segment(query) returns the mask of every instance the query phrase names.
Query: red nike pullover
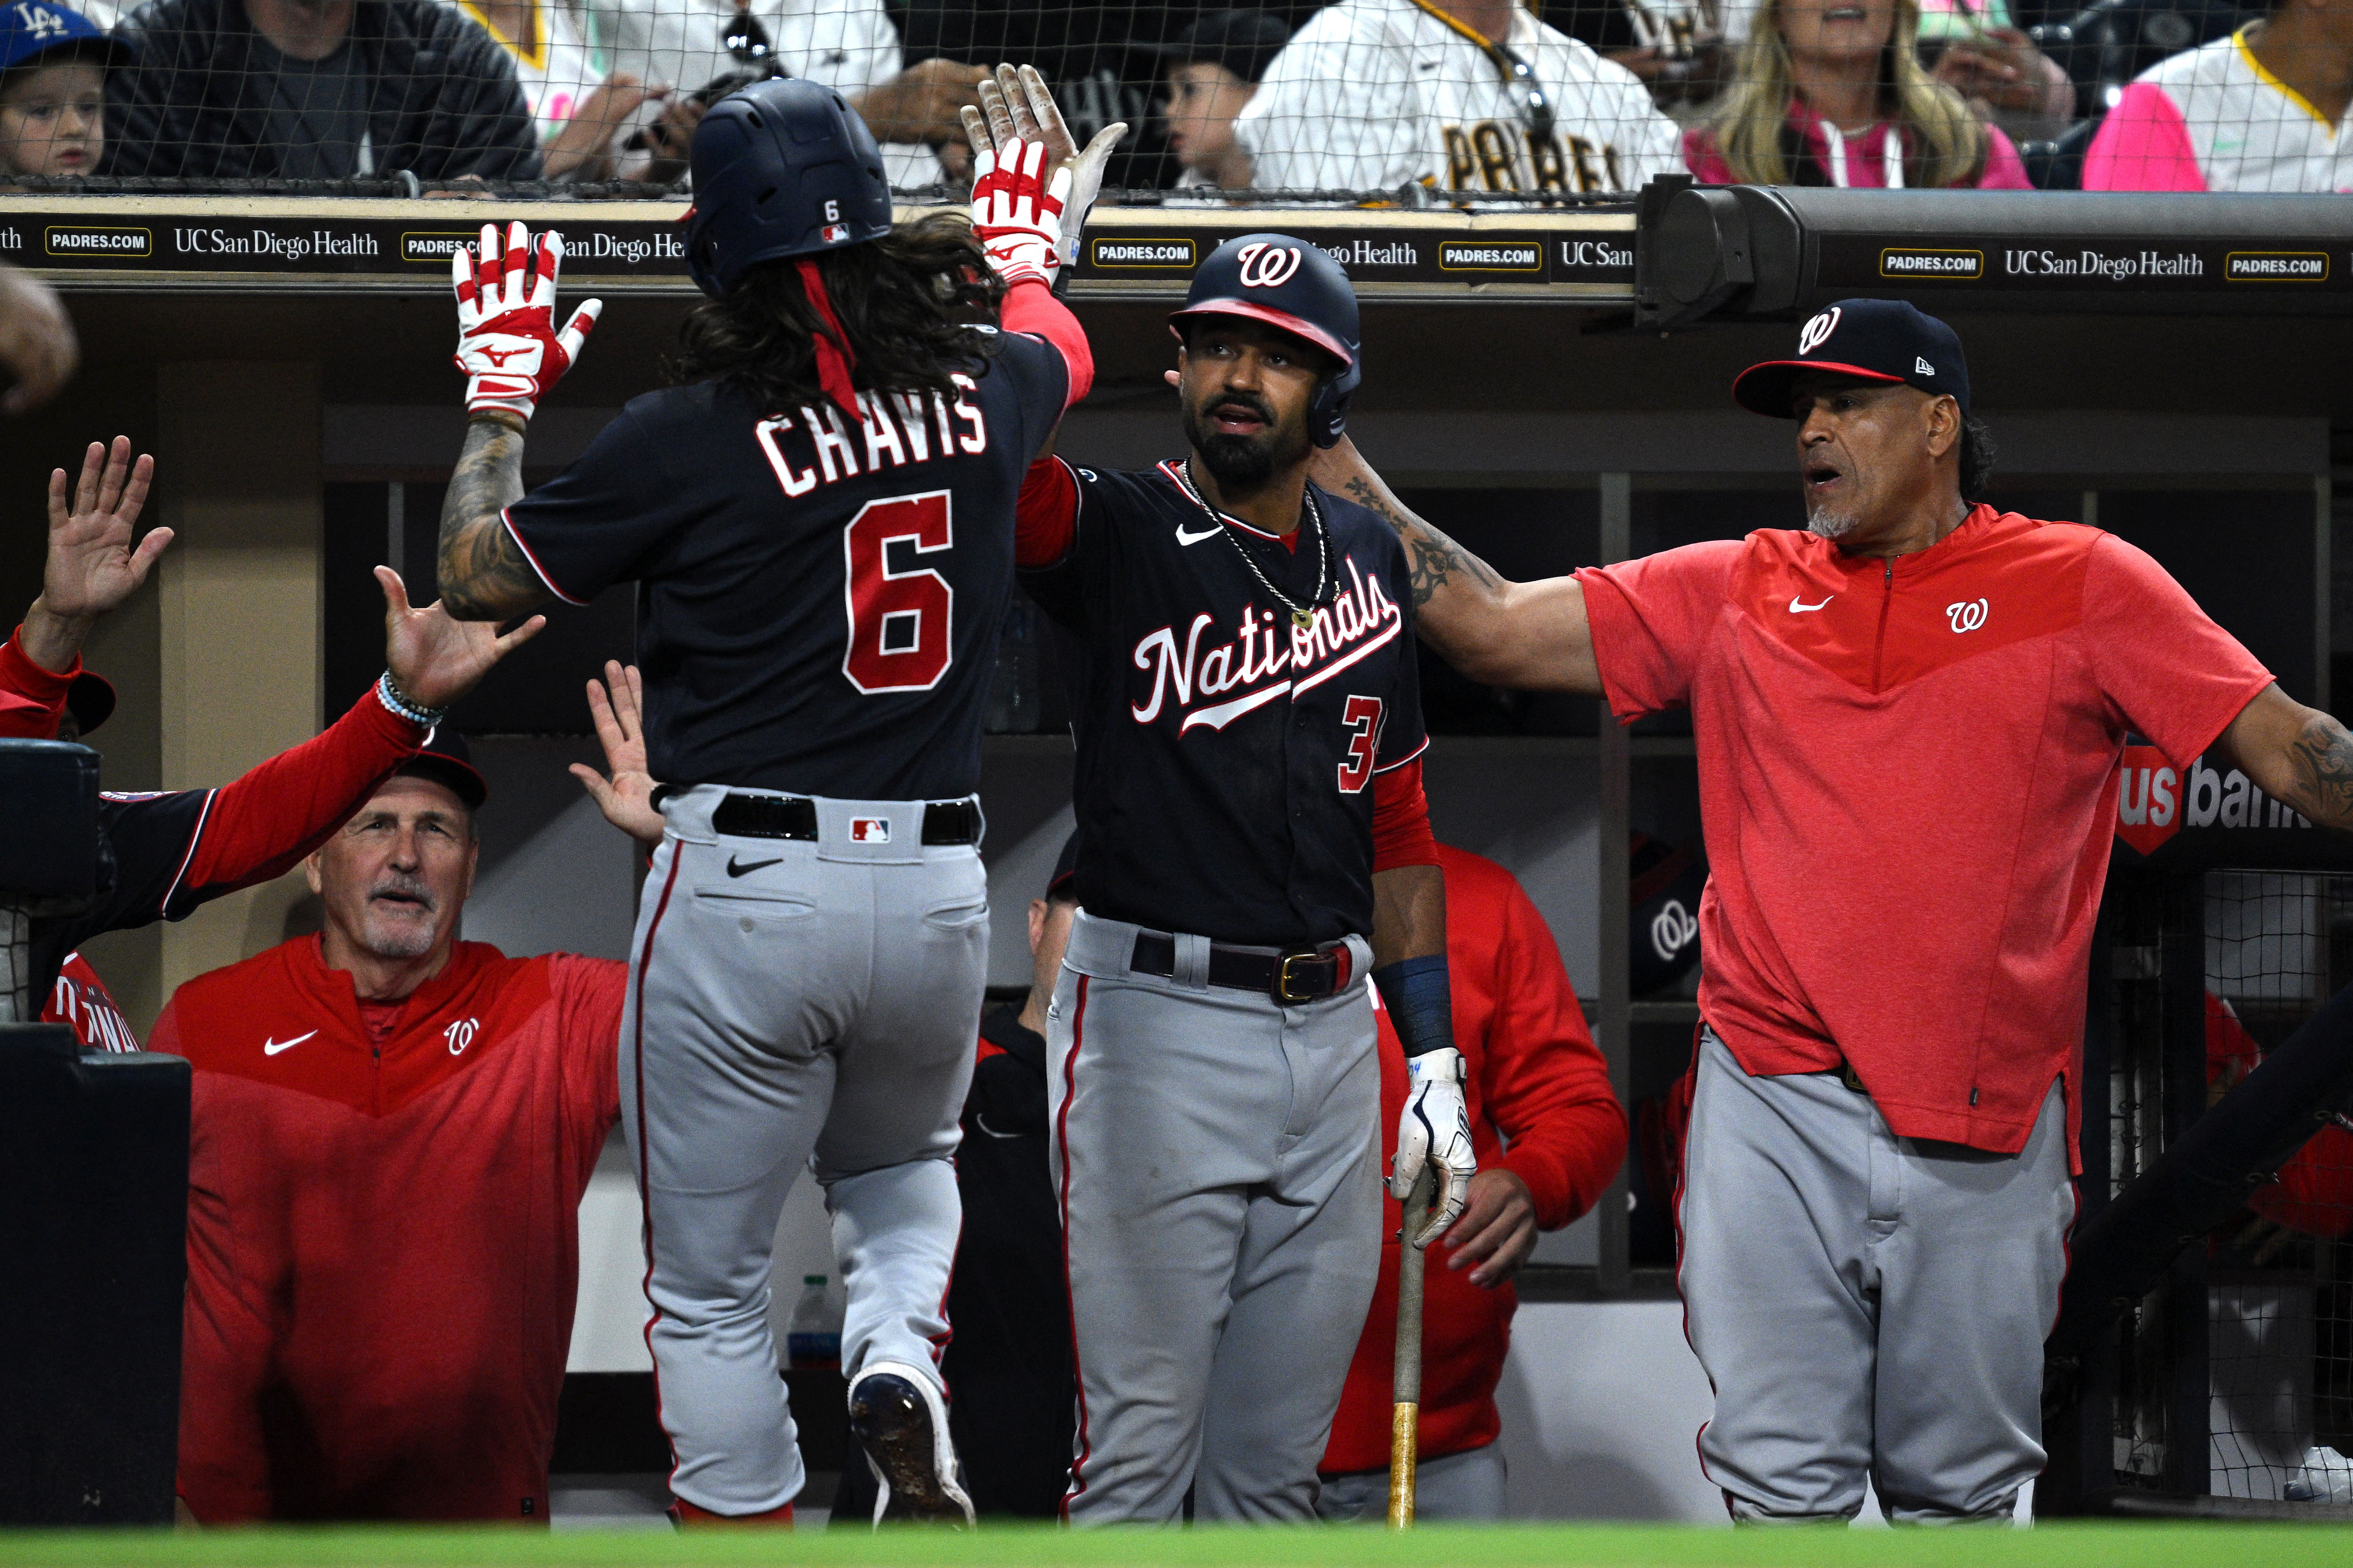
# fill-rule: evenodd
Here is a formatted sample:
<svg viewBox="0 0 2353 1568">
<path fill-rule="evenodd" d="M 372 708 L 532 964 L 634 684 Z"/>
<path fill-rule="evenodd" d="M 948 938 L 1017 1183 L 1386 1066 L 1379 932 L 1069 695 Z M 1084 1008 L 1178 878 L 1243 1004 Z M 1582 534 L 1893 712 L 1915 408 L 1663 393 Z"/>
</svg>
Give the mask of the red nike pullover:
<svg viewBox="0 0 2353 1568">
<path fill-rule="evenodd" d="M 408 998 L 379 1042 L 364 1024 L 349 973 L 324 966 L 317 937 L 303 937 L 181 986 L 155 1025 L 150 1048 L 185 1056 L 195 1067 L 179 1487 L 197 1520 L 456 1519 L 546 1521 L 548 1472 L 578 1279 L 576 1208 L 618 1108 L 617 1066 L 625 965 L 564 954 L 511 960 L 486 944 L 459 943 L 443 972 Z"/>
</svg>

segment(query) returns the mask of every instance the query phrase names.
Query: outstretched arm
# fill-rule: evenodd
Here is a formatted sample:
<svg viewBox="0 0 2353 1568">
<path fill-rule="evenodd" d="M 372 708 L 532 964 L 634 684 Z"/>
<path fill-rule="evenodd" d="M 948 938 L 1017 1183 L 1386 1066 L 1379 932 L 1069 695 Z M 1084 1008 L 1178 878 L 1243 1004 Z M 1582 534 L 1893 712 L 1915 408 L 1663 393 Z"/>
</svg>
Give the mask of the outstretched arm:
<svg viewBox="0 0 2353 1568">
<path fill-rule="evenodd" d="M 1582 587 L 1572 575 L 1515 584 L 1409 510 L 1345 436 L 1336 446 L 1315 456 L 1310 475 L 1319 485 L 1375 512 L 1397 531 L 1406 549 L 1416 610 L 1415 633 L 1468 678 L 1492 686 L 1602 695 Z"/>
<path fill-rule="evenodd" d="M 2256 695 L 2224 731 L 2217 744 L 2263 792 L 2285 803 L 2318 825 L 2353 832 L 2353 733 L 2332 716 L 2293 701 L 2274 683 Z"/>
<path fill-rule="evenodd" d="M 144 582 L 154 562 L 174 536 L 170 528 L 155 528 L 134 542 L 135 523 L 153 479 L 153 458 L 142 453 L 133 460 L 129 438 L 118 436 L 111 447 L 94 441 L 89 447 L 69 506 L 65 469 L 52 470 L 47 497 L 48 533 L 42 592 L 26 614 L 20 642 L 26 655 L 43 668 L 60 673 L 73 669 L 82 642 L 100 617 L 119 605 Z"/>
<path fill-rule="evenodd" d="M 521 427 L 479 416 L 469 423 L 465 442 L 446 495 L 439 528 L 438 570 L 442 602 L 453 616 L 465 620 L 501 621 L 550 602 L 554 596 L 529 563 L 502 519 L 504 509 L 522 497 L 522 467 L 524 437 Z"/>
</svg>

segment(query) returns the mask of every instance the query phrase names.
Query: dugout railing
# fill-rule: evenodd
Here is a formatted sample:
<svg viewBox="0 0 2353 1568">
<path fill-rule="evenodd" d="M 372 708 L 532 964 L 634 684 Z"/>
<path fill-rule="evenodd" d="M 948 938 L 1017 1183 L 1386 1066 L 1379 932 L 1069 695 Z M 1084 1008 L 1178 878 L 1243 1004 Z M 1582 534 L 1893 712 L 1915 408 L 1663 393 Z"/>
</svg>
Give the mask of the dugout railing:
<svg viewBox="0 0 2353 1568">
<path fill-rule="evenodd" d="M 2308 1108 L 2319 1128 L 2271 1175 L 2186 1208 L 2154 1288 L 2137 1297 L 2093 1302 L 2074 1277 L 2051 1359 L 2045 1431 L 2052 1459 L 2035 1495 L 2039 1515 L 2122 1514 L 2353 1520 L 2353 1139 L 2337 1103 Z M 2126 755 L 2116 852 L 2105 888 L 2091 972 L 2085 1031 L 2077 1241 L 2100 1234 L 2103 1212 L 2146 1183 L 2207 1118 L 2230 1118 L 2224 1098 L 2353 979 L 2353 846 L 2306 825 L 2223 762 L 2200 759 L 2184 777 L 2144 747 Z M 2353 1056 L 2353 1039 L 2326 1044 L 2337 1061 Z M 2103 1265 L 2078 1253 L 2076 1269 Z"/>
</svg>

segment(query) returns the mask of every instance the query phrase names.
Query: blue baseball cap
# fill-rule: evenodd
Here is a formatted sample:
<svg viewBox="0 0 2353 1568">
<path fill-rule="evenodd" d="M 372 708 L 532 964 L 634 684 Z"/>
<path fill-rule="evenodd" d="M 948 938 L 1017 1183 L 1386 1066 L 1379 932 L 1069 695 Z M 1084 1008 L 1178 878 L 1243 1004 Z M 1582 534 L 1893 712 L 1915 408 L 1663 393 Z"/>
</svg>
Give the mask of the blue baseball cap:
<svg viewBox="0 0 2353 1568">
<path fill-rule="evenodd" d="M 36 62 L 37 57 L 61 47 L 76 45 L 103 55 L 108 68 L 130 63 L 131 52 L 122 43 L 69 6 L 53 0 L 7 0 L 0 5 L 0 71 Z"/>
<path fill-rule="evenodd" d="M 1884 384 L 1905 383 L 1926 394 L 1953 395 L 1965 417 L 1971 408 L 1967 362 L 1957 334 L 1946 323 L 1899 300 L 1855 298 L 1840 300 L 1809 319 L 1799 330 L 1797 358 L 1763 362 L 1742 372 L 1734 384 L 1735 401 L 1753 412 L 1785 418 L 1793 417 L 1793 388 L 1798 377 L 1810 370 Z"/>
</svg>

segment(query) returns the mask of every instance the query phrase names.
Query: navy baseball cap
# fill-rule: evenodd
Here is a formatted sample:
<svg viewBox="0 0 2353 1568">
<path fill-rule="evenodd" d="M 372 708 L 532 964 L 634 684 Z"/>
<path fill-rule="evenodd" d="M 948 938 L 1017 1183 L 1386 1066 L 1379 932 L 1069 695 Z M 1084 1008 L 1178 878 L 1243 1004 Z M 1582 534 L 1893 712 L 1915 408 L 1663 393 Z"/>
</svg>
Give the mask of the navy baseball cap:
<svg viewBox="0 0 2353 1568">
<path fill-rule="evenodd" d="M 1290 39 L 1291 31 L 1279 17 L 1262 11 L 1228 10 L 1205 15 L 1180 32 L 1173 42 L 1166 44 L 1135 43 L 1130 47 L 1140 52 L 1161 56 L 1165 68 L 1200 62 L 1219 65 L 1239 79 L 1254 84 L 1261 81 L 1264 69 Z"/>
<path fill-rule="evenodd" d="M 71 45 L 102 57 L 109 68 L 130 62 L 129 48 L 72 8 L 55 0 L 12 0 L 0 7 L 0 71 L 37 62 L 39 56 Z"/>
<path fill-rule="evenodd" d="M 1840 300 L 1807 321 L 1799 332 L 1798 358 L 1763 362 L 1746 368 L 1734 382 L 1733 396 L 1750 412 L 1792 418 L 1795 379 L 1806 372 L 1823 372 L 1886 384 L 1902 383 L 1931 395 L 1952 395 L 1965 417 L 1970 411 L 1968 373 L 1959 340 L 1950 327 L 1905 301 L 1861 298 Z"/>
<path fill-rule="evenodd" d="M 458 796 L 471 812 L 479 812 L 488 798 L 488 781 L 471 763 L 470 751 L 463 737 L 445 725 L 435 728 L 422 750 L 396 770 L 396 776 L 412 776 L 443 785 Z"/>
</svg>

